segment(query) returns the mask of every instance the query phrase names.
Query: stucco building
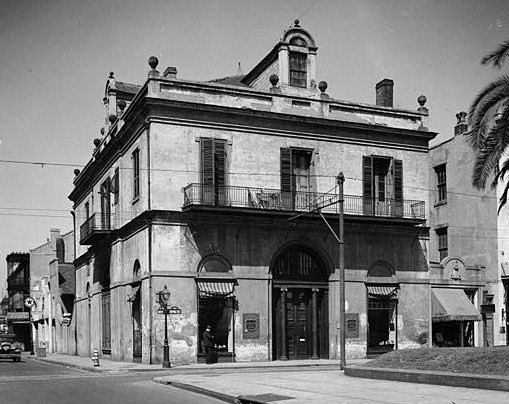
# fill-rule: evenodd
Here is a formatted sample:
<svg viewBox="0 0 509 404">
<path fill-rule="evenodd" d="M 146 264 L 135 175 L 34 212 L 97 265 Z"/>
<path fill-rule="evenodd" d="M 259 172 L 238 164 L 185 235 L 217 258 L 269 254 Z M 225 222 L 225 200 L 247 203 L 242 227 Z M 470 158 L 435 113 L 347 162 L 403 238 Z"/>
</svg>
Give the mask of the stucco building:
<svg viewBox="0 0 509 404">
<path fill-rule="evenodd" d="M 75 326 L 72 317 L 74 306 L 75 285 L 74 256 L 74 231 L 61 234 L 60 229 L 52 229 L 46 242 L 30 251 L 31 276 L 30 281 L 30 293 L 36 303 L 32 308 L 32 322 L 34 346 L 38 348 L 43 348 L 48 352 L 55 352 L 69 354 L 76 354 Z"/>
<path fill-rule="evenodd" d="M 499 301 L 501 280 L 501 270 L 504 253 L 508 246 L 500 231 L 497 191 L 488 186 L 486 190 L 477 190 L 472 185 L 472 174 L 475 162 L 475 154 L 465 135 L 467 131 L 466 112 L 459 112 L 456 116 L 458 121 L 454 129 L 454 136 L 442 143 L 430 149 L 430 183 L 432 187 L 432 194 L 430 202 L 430 274 L 432 290 L 433 344 L 440 346 L 489 346 L 505 344 L 505 336 L 501 334 L 501 310 L 503 306 Z"/>
<path fill-rule="evenodd" d="M 166 285 L 171 293 L 169 305 L 180 308 L 181 314 L 169 315 L 170 361 L 195 362 L 204 359 L 200 338 L 206 326 L 211 324 L 218 346 L 220 360 L 257 361 L 337 357 L 339 336 L 338 242 L 328 227 L 338 230 L 336 178 L 339 171 L 345 174 L 346 355 L 352 357 L 426 344 L 429 328 L 430 281 L 426 254 L 429 171 L 428 143 L 436 134 L 428 130 L 424 96 L 412 110 L 393 108 L 393 80 L 385 79 L 377 84 L 374 93 L 375 105 L 339 101 L 327 95 L 327 83 L 317 79 L 317 45 L 312 35 L 297 23 L 284 32 L 272 50 L 247 75 L 202 82 L 183 80 L 172 66 L 159 73 L 157 58 L 150 57 L 148 79 L 140 86 L 118 82 L 111 73 L 105 89 L 105 123 L 88 164 L 81 172 L 75 170 L 74 189 L 69 197 L 74 202 L 76 246 L 76 318 L 78 355 L 90 355 L 94 348 L 116 360 L 158 363 L 163 359 L 164 315 L 159 314 L 158 294 Z"/>
<path fill-rule="evenodd" d="M 7 327 L 8 331 L 16 334 L 17 340 L 23 343 L 25 350 L 31 350 L 30 317 L 29 309 L 25 306 L 24 301 L 30 294 L 30 261 L 28 253 L 16 252 L 12 252 L 6 256 L 7 270 L 7 279 L 6 277 L 8 300 L 6 316 Z"/>
<path fill-rule="evenodd" d="M 430 274 L 432 290 L 433 344 L 440 346 L 489 346 L 506 344 L 505 324 L 501 324 L 503 304 L 503 298 L 501 278 L 505 252 L 509 251 L 500 222 L 504 220 L 505 212 L 498 215 L 498 205 L 497 190 L 488 186 L 486 190 L 477 190 L 472 185 L 472 174 L 475 162 L 475 154 L 465 135 L 467 131 L 466 112 L 458 112 L 453 137 L 430 149 L 430 183 L 432 187 L 432 194 L 430 202 Z"/>
</svg>

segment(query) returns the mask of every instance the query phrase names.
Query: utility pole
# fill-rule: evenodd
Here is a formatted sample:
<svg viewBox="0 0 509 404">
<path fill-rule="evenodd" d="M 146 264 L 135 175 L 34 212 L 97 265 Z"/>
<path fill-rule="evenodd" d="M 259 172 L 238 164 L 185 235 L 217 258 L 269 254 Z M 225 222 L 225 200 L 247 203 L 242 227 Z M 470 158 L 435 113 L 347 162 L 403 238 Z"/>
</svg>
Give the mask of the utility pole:
<svg viewBox="0 0 509 404">
<path fill-rule="evenodd" d="M 342 172 L 339 172 L 337 177 L 338 193 L 339 221 L 339 300 L 340 344 L 340 369 L 344 370 L 346 366 L 345 337 L 345 281 L 344 252 L 344 198 L 343 187 L 345 178 Z"/>
</svg>

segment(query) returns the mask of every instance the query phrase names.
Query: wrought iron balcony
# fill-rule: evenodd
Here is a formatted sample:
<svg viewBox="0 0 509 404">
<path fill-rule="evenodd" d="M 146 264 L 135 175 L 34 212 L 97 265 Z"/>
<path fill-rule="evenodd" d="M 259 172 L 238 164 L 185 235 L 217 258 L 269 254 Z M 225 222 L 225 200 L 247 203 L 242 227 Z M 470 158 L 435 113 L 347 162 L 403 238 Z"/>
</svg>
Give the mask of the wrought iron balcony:
<svg viewBox="0 0 509 404">
<path fill-rule="evenodd" d="M 216 187 L 194 183 L 184 187 L 184 208 L 195 206 L 231 207 L 278 211 L 310 211 L 319 207 L 326 213 L 338 213 L 337 194 L 302 192 L 290 192 L 273 189 L 232 186 Z M 425 220 L 425 201 L 410 200 L 366 198 L 361 196 L 344 195 L 344 214 L 349 215 L 410 219 L 421 221 Z"/>
<path fill-rule="evenodd" d="M 80 244 L 85 245 L 90 245 L 107 236 L 111 231 L 111 219 L 110 215 L 100 214 L 95 213 L 87 219 L 80 227 Z"/>
</svg>

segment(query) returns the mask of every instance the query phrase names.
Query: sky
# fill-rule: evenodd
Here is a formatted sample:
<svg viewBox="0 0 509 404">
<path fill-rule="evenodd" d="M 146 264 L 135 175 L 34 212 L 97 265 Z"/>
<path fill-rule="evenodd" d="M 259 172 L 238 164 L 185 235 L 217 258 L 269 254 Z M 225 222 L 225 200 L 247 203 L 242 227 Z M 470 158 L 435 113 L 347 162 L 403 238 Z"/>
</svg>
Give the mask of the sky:
<svg viewBox="0 0 509 404">
<path fill-rule="evenodd" d="M 272 49 L 282 32 L 298 18 L 301 26 L 312 34 L 318 47 L 317 62 L 317 79 L 328 81 L 328 95 L 336 99 L 375 104 L 375 83 L 385 78 L 394 79 L 394 106 L 414 110 L 418 108 L 417 97 L 424 93 L 430 113 L 429 129 L 439 133 L 433 145 L 452 137 L 458 111 L 467 110 L 475 94 L 502 72 L 480 65 L 481 57 L 509 37 L 509 2 L 505 0 L 135 0 L 0 0 L 0 293 L 5 293 L 6 254 L 16 251 L 26 252 L 46 242 L 51 228 L 59 228 L 64 233 L 73 229 L 72 205 L 68 198 L 73 186 L 74 169 L 83 167 L 91 157 L 94 138 L 99 137 L 104 118 L 103 96 L 108 73 L 113 70 L 118 81 L 142 84 L 147 77 L 149 56 L 158 56 L 161 73 L 168 66 L 177 66 L 179 79 L 206 80 L 237 74 L 239 61 L 244 75 Z"/>
</svg>

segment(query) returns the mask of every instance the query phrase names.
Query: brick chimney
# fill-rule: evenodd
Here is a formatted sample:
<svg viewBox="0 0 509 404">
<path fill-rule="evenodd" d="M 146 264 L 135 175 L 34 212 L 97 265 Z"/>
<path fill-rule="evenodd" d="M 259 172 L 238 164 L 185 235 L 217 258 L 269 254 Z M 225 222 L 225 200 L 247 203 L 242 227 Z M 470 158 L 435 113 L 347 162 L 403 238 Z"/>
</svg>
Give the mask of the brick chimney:
<svg viewBox="0 0 509 404">
<path fill-rule="evenodd" d="M 177 78 L 177 68 L 172 66 L 166 68 L 163 74 L 163 77 L 168 79 L 172 79 L 172 80 Z"/>
<path fill-rule="evenodd" d="M 393 80 L 389 79 L 384 79 L 379 82 L 375 85 L 376 91 L 376 105 L 378 106 L 393 107 L 393 90 L 394 84 Z"/>
<path fill-rule="evenodd" d="M 463 134 L 468 131 L 468 126 L 466 122 L 466 118 L 467 114 L 465 111 L 462 111 L 456 114 L 457 122 L 457 123 L 454 129 L 454 135 L 456 136 L 462 134 Z"/>
</svg>

